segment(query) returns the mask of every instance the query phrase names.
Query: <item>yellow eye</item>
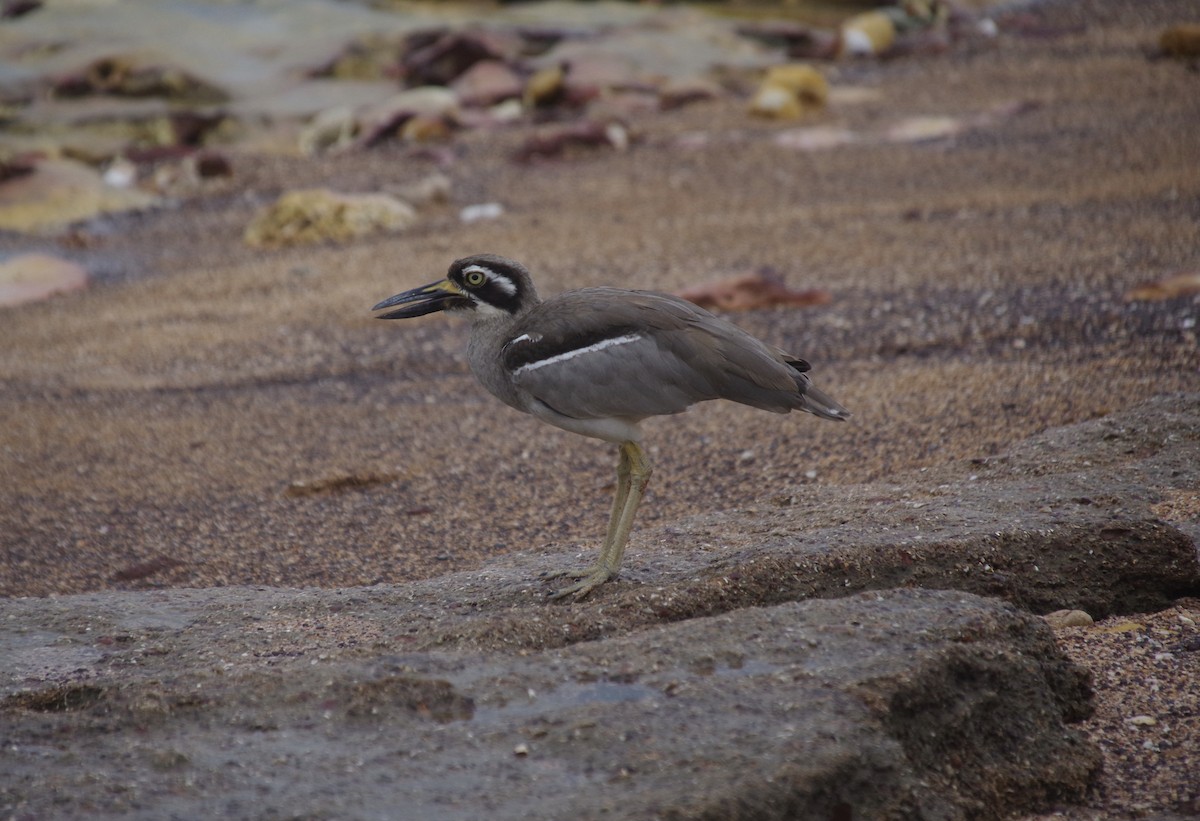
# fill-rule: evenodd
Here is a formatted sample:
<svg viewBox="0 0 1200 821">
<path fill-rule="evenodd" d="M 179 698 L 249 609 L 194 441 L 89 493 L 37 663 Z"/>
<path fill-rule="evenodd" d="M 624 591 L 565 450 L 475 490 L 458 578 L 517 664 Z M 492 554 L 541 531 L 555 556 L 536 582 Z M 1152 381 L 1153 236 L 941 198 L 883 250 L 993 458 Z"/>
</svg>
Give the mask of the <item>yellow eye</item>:
<svg viewBox="0 0 1200 821">
<path fill-rule="evenodd" d="M 472 270 L 464 273 L 464 281 L 467 286 L 477 288 L 483 286 L 488 278 L 480 271 L 476 270 Z"/>
</svg>

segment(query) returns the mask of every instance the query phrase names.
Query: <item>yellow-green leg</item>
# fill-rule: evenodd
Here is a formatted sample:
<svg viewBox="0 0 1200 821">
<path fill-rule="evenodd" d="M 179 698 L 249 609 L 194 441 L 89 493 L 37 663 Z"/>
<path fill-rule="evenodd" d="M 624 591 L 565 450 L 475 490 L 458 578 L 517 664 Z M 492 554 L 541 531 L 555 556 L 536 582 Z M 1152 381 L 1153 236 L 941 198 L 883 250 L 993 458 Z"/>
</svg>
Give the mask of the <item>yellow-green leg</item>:
<svg viewBox="0 0 1200 821">
<path fill-rule="evenodd" d="M 626 442 L 620 446 L 617 472 L 618 480 L 607 532 L 598 562 L 585 570 L 555 574 L 577 577 L 580 581 L 552 594 L 550 598 L 557 599 L 573 595 L 579 600 L 602 584 L 618 575 L 634 518 L 648 484 L 652 471 L 644 451 L 636 442 Z"/>
</svg>

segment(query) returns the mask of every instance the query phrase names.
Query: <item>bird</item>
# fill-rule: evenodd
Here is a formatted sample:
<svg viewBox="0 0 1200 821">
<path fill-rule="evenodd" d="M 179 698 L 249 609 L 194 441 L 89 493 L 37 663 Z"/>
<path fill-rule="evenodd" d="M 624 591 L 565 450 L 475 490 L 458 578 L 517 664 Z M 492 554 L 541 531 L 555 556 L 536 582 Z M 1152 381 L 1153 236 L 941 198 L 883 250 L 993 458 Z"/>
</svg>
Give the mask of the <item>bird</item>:
<svg viewBox="0 0 1200 821">
<path fill-rule="evenodd" d="M 466 359 L 477 381 L 505 404 L 558 428 L 618 445 L 617 484 L 607 530 L 597 563 L 584 569 L 546 575 L 576 580 L 551 594 L 551 599 L 582 598 L 618 575 L 633 522 L 652 472 L 642 441 L 641 422 L 649 417 L 677 414 L 702 401 L 723 399 L 778 413 L 802 410 L 828 420 L 844 421 L 851 413 L 811 382 L 808 362 L 761 341 L 738 326 L 678 297 L 653 291 L 592 287 L 564 292 L 542 301 L 529 272 L 521 263 L 493 254 L 478 254 L 454 260 L 444 279 L 391 296 L 372 307 L 379 319 L 406 319 L 441 311 L 468 316 L 472 324 Z"/>
</svg>

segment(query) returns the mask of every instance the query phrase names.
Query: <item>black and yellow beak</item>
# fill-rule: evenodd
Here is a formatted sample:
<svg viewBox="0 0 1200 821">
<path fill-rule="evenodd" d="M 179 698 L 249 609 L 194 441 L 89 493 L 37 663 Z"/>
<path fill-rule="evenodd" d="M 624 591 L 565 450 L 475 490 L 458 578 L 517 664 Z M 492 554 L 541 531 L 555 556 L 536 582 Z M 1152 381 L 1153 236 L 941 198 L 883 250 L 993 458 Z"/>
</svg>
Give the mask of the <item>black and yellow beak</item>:
<svg viewBox="0 0 1200 821">
<path fill-rule="evenodd" d="M 462 290 L 449 279 L 444 279 L 436 282 L 395 295 L 375 305 L 372 310 L 378 311 L 399 306 L 404 306 L 375 317 L 381 319 L 395 319 L 416 317 L 456 307 L 466 307 L 469 303 L 469 299 Z"/>
</svg>

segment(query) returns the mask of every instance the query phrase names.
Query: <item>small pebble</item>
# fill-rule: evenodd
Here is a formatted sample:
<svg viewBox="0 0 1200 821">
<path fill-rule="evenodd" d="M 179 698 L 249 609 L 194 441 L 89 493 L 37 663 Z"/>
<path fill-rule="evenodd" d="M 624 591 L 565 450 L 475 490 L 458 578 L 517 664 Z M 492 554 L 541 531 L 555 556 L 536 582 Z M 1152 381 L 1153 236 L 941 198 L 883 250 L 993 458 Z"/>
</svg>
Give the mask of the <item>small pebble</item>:
<svg viewBox="0 0 1200 821">
<path fill-rule="evenodd" d="M 136 182 L 137 174 L 137 168 L 132 162 L 123 158 L 118 158 L 112 162 L 103 174 L 104 183 L 117 188 L 128 188 Z"/>
<path fill-rule="evenodd" d="M 480 221 L 496 219 L 503 215 L 504 209 L 500 203 L 492 202 L 471 205 L 464 207 L 460 212 L 460 220 L 464 223 L 468 224 Z"/>
</svg>

